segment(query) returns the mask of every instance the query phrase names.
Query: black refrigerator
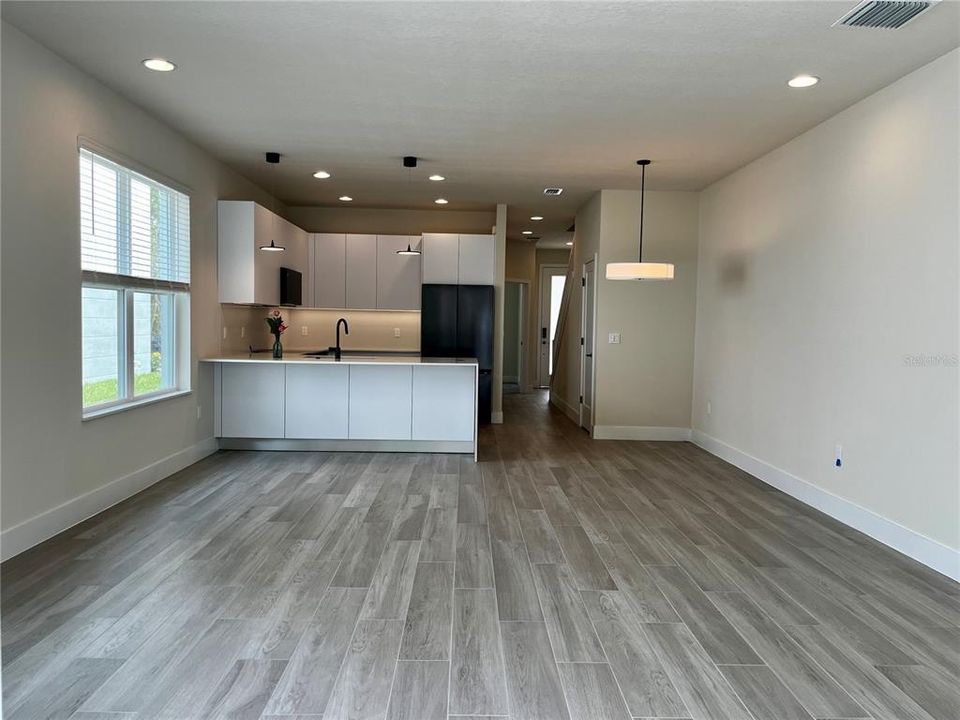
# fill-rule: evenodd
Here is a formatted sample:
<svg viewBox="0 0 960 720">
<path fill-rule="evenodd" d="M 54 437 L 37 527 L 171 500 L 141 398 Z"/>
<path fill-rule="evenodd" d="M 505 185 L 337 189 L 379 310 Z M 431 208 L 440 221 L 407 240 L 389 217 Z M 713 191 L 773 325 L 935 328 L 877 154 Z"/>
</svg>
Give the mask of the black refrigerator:
<svg viewBox="0 0 960 720">
<path fill-rule="evenodd" d="M 425 357 L 453 357 L 476 358 L 479 364 L 478 409 L 478 423 L 490 424 L 493 359 L 494 307 L 494 286 L 481 285 L 424 284 L 422 288 L 421 309 L 421 355 Z"/>
</svg>

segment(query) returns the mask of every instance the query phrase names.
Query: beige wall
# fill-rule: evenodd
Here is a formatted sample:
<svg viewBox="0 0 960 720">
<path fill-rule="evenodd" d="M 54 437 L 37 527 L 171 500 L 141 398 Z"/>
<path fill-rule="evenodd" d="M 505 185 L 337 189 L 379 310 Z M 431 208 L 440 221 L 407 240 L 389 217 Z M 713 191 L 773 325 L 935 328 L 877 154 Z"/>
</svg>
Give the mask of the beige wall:
<svg viewBox="0 0 960 720">
<path fill-rule="evenodd" d="M 304 206 L 287 208 L 286 215 L 290 220 L 308 232 L 323 232 L 416 235 L 426 232 L 438 232 L 488 234 L 496 222 L 496 213 L 494 209 L 486 211 L 385 209 L 373 208 Z"/>
<path fill-rule="evenodd" d="M 579 340 L 581 333 L 582 294 L 579 284 L 584 262 L 592 258 L 598 251 L 601 239 L 601 192 L 597 192 L 578 210 L 575 223 L 574 244 L 572 251 L 571 273 L 567 281 L 568 303 L 559 345 L 558 361 L 552 378 L 550 392 L 551 400 L 576 421 L 578 417 L 580 382 L 580 349 Z"/>
<path fill-rule="evenodd" d="M 646 192 L 644 227 L 644 260 L 675 263 L 675 280 L 667 282 L 608 281 L 603 277 L 606 263 L 635 260 L 637 252 L 640 198 L 637 191 L 607 190 L 602 191 L 602 230 L 597 271 L 598 285 L 596 342 L 596 398 L 595 433 L 598 437 L 621 432 L 610 428 L 690 428 L 697 276 L 698 194 L 687 192 Z M 620 345 L 607 343 L 609 332 L 621 332 Z"/>
<path fill-rule="evenodd" d="M 3 22 L 2 31 L 2 319 L 5 335 L 2 345 L 2 507 L 3 550 L 5 557 L 78 521 L 213 449 L 212 373 L 195 358 L 217 352 L 219 316 L 216 280 L 216 202 L 218 198 L 253 199 L 270 206 L 267 195 L 163 124 Z M 81 367 L 78 136 L 85 136 L 191 189 L 192 284 L 191 313 L 193 394 L 85 422 L 81 421 Z"/>
<path fill-rule="evenodd" d="M 336 321 L 342 317 L 348 321 L 350 335 L 341 334 L 341 346 L 346 349 L 397 352 L 401 351 L 420 352 L 420 312 L 361 310 L 304 309 L 281 308 L 283 316 L 290 328 L 282 336 L 283 347 L 290 351 L 323 350 L 336 344 Z M 273 338 L 265 321 L 269 308 L 238 305 L 222 305 L 221 337 L 226 336 L 221 342 L 221 353 L 246 352 L 250 346 L 260 350 L 272 347 Z M 400 338 L 395 337 L 395 330 L 400 330 Z M 307 327 L 307 335 L 302 334 L 303 327 Z"/>
<path fill-rule="evenodd" d="M 700 270 L 693 425 L 703 436 L 756 461 L 759 472 L 778 473 L 809 501 L 895 544 L 903 528 L 950 548 L 960 548 L 960 485 L 958 469 L 958 239 L 960 235 L 958 165 L 958 98 L 960 51 L 950 52 L 705 190 L 701 201 Z M 844 467 L 834 468 L 834 444 L 844 446 Z M 913 536 L 913 547 L 924 547 L 927 560 L 940 551 Z"/>
</svg>

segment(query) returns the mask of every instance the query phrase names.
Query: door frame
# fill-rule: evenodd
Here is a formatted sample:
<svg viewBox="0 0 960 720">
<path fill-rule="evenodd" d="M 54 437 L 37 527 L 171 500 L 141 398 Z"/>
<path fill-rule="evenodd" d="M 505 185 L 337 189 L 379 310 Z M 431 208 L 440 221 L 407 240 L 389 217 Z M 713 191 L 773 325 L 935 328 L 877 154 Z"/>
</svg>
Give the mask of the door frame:
<svg viewBox="0 0 960 720">
<path fill-rule="evenodd" d="M 540 332 L 542 328 L 543 312 L 543 296 L 545 270 L 550 269 L 562 270 L 561 274 L 565 275 L 569 266 L 564 264 L 552 263 L 543 263 L 538 266 L 538 296 L 537 300 L 538 306 L 537 319 L 537 328 L 536 337 L 538 350 L 537 355 L 536 375 L 537 387 L 542 388 L 550 388 L 550 377 L 549 372 L 545 383 L 542 381 L 545 379 L 540 376 L 542 367 L 541 357 L 542 347 Z M 549 346 L 549 351 L 552 355 L 553 348 L 551 343 Z"/>
<path fill-rule="evenodd" d="M 520 285 L 519 320 L 519 363 L 518 384 L 522 393 L 529 392 L 530 386 L 528 379 L 528 358 L 524 356 L 528 353 L 529 327 L 529 303 L 530 283 L 529 279 L 512 278 L 506 277 L 503 283 L 515 283 Z"/>
<path fill-rule="evenodd" d="M 596 341 L 597 327 L 596 323 L 597 313 L 597 305 L 596 300 L 598 287 L 596 270 L 598 261 L 598 253 L 581 265 L 581 338 L 586 339 L 584 332 L 587 325 L 586 278 L 588 265 L 592 264 L 594 277 L 592 307 L 592 322 L 593 334 L 592 343 L 593 351 L 592 375 L 589 379 L 591 400 L 589 425 L 584 425 L 584 405 L 582 400 L 587 382 L 585 367 L 586 343 L 582 342 L 580 348 L 580 386 L 579 391 L 580 401 L 578 405 L 578 426 L 585 428 L 592 436 L 596 409 L 596 366 L 597 362 Z"/>
</svg>

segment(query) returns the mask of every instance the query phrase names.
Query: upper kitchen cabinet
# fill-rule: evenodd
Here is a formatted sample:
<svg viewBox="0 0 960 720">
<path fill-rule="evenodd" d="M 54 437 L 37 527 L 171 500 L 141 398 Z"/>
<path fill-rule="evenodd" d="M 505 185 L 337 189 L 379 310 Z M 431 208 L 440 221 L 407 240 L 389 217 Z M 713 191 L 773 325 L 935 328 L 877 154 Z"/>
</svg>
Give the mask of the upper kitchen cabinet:
<svg viewBox="0 0 960 720">
<path fill-rule="evenodd" d="M 224 303 L 270 305 L 279 305 L 280 267 L 287 267 L 301 272 L 305 278 L 304 285 L 305 297 L 309 300 L 311 291 L 308 240 L 307 233 L 253 201 L 220 201 L 218 203 L 218 272 L 219 302 Z M 272 240 L 275 245 L 287 248 L 285 252 L 267 252 L 259 250 L 260 246 L 269 246 Z"/>
<path fill-rule="evenodd" d="M 346 308 L 354 309 L 377 309 L 377 235 L 350 234 L 346 236 L 345 263 Z"/>
<path fill-rule="evenodd" d="M 424 233 L 422 237 L 422 283 L 427 284 L 458 284 L 459 264 L 459 235 L 447 233 Z"/>
<path fill-rule="evenodd" d="M 421 255 L 400 255 L 398 251 L 406 250 L 408 246 L 413 250 L 421 250 L 421 236 L 389 235 L 377 235 L 377 307 L 381 309 L 402 310 L 419 310 L 421 290 Z"/>
<path fill-rule="evenodd" d="M 319 308 L 346 308 L 346 235 L 341 233 L 319 233 L 312 235 L 312 262 L 314 291 L 312 305 Z"/>
<path fill-rule="evenodd" d="M 458 261 L 459 277 L 459 285 L 493 285 L 495 281 L 495 239 L 493 235 L 474 235 L 460 234 L 459 239 L 459 257 Z"/>
<path fill-rule="evenodd" d="M 424 284 L 493 285 L 495 276 L 495 240 L 493 235 L 479 235 L 436 233 L 424 233 L 423 238 L 422 260 Z"/>
</svg>

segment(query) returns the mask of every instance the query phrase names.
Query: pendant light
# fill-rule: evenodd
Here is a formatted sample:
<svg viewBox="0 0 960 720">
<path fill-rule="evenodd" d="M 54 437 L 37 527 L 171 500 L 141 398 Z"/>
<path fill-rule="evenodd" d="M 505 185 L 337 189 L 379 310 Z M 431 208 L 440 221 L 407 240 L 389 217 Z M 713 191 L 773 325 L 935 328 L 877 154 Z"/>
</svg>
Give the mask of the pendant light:
<svg viewBox="0 0 960 720">
<path fill-rule="evenodd" d="M 674 264 L 668 263 L 642 262 L 643 223 L 645 184 L 645 170 L 647 165 L 652 164 L 649 159 L 637 160 L 642 172 L 638 262 L 607 263 L 606 267 L 606 279 L 613 280 L 672 280 L 674 276 Z"/>
<path fill-rule="evenodd" d="M 275 244 L 275 240 L 271 238 L 270 244 L 259 246 L 259 250 L 267 252 L 284 252 L 286 248 Z M 267 152 L 265 155 L 266 163 L 273 165 L 278 165 L 280 161 L 280 153 L 274 152 Z M 271 180 L 271 193 L 273 197 L 274 205 L 274 210 L 273 215 L 276 216 L 275 182 L 276 176 L 276 170 L 272 173 Z M 276 235 L 276 223 L 274 218 L 271 222 L 271 230 L 273 235 Z"/>
<path fill-rule="evenodd" d="M 421 251 L 413 248 L 409 242 L 406 249 L 397 250 L 396 254 L 403 256 L 417 256 L 421 255 Z"/>
</svg>

